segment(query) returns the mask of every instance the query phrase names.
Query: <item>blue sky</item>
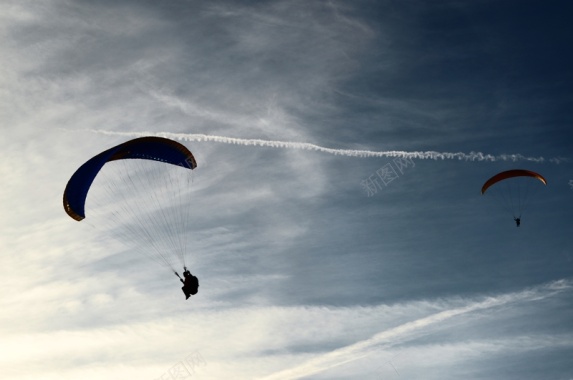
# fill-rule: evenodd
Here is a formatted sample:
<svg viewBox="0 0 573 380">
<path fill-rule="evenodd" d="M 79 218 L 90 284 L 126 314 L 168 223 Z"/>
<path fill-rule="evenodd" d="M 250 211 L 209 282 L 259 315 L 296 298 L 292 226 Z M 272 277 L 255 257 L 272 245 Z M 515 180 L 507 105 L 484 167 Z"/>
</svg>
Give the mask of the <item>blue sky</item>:
<svg viewBox="0 0 573 380">
<path fill-rule="evenodd" d="M 159 379 L 190 378 L 209 379 L 573 379 L 573 246 L 570 217 L 573 197 L 573 99 L 572 6 L 565 2 L 501 1 L 252 1 L 248 2 L 200 1 L 5 1 L 0 3 L 0 175 L 0 371 L 3 379 Z M 199 294 L 186 302 L 174 275 L 142 254 L 141 242 L 113 240 L 95 220 L 76 223 L 62 209 L 62 194 L 69 177 L 88 158 L 112 146 L 141 135 L 166 136 L 187 145 L 197 160 L 189 199 L 188 264 L 201 281 Z M 549 185 L 539 185 L 517 229 L 511 215 L 479 189 L 495 173 L 515 167 L 543 173 Z M 384 185 L 376 173 L 393 167 L 394 179 Z M 363 183 L 377 179 L 376 191 L 366 192 Z M 155 230 L 160 241 L 164 227 Z"/>
</svg>

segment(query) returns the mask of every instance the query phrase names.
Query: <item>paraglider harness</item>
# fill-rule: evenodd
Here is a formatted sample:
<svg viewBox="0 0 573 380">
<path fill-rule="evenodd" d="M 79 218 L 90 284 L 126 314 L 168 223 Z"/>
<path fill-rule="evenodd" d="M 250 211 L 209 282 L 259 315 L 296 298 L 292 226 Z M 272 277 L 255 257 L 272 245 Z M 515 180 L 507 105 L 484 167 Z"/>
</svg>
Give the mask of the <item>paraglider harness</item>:
<svg viewBox="0 0 573 380">
<path fill-rule="evenodd" d="M 184 266 L 184 273 L 183 271 L 184 279 L 181 278 L 177 272 L 174 272 L 176 275 L 184 285 L 182 288 L 187 300 L 191 295 L 197 294 L 199 285 L 198 278 L 192 275 L 188 269 Z"/>
</svg>

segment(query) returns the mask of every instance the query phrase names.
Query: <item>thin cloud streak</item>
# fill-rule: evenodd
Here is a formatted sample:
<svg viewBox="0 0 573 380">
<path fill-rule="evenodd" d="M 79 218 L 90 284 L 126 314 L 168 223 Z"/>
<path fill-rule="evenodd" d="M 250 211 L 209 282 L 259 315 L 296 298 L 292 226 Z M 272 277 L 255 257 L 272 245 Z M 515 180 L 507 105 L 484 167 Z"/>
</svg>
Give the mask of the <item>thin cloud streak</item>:
<svg viewBox="0 0 573 380">
<path fill-rule="evenodd" d="M 349 157 L 359 157 L 363 158 L 372 157 L 398 157 L 416 159 L 447 160 L 474 161 L 486 161 L 490 162 L 501 161 L 527 161 L 540 163 L 548 161 L 557 164 L 567 160 L 566 158 L 558 157 L 547 159 L 543 157 L 528 157 L 521 154 L 505 154 L 497 155 L 487 154 L 480 152 L 472 152 L 468 153 L 458 152 L 414 151 L 410 152 L 404 151 L 380 151 L 337 149 L 329 148 L 309 143 L 238 138 L 200 134 L 170 133 L 172 132 L 122 132 L 91 129 L 75 130 L 63 129 L 63 130 L 75 132 L 88 132 L 106 135 L 132 137 L 155 136 L 173 139 L 181 141 L 195 141 L 200 142 L 204 141 L 249 146 L 267 147 L 289 149 L 296 149 L 314 151 Z"/>
<path fill-rule="evenodd" d="M 394 341 L 401 338 L 407 338 L 407 335 L 458 316 L 518 302 L 530 302 L 551 297 L 565 290 L 569 290 L 573 284 L 568 280 L 559 280 L 519 292 L 510 293 L 494 297 L 489 297 L 483 301 L 473 302 L 465 306 L 443 311 L 426 317 L 415 320 L 381 332 L 370 338 L 333 351 L 313 359 L 297 367 L 285 370 L 260 379 L 265 380 L 296 379 L 309 376 L 352 361 L 368 356 L 377 345 L 391 345 L 390 338 Z"/>
</svg>

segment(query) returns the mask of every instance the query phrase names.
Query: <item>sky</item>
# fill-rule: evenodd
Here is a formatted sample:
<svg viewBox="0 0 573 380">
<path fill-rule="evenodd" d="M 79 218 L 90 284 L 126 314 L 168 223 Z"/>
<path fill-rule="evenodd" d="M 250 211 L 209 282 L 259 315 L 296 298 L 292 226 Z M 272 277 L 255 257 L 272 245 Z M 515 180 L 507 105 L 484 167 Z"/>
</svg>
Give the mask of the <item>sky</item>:
<svg viewBox="0 0 573 380">
<path fill-rule="evenodd" d="M 573 24 L 573 5 L 565 1 L 413 0 L 301 1 L 157 1 L 1 0 L 0 9 L 0 371 L 3 380 L 60 379 L 370 379 L 374 380 L 437 379 L 573 379 L 573 250 L 571 215 L 573 198 Z M 63 212 L 62 195 L 68 179 L 90 156 L 141 135 L 167 137 L 186 145 L 198 162 L 187 190 L 188 223 L 170 231 L 161 222 L 149 232 L 160 243 L 173 234 L 187 242 L 186 263 L 200 281 L 199 293 L 186 301 L 177 277 L 145 255 L 146 243 L 129 237 L 129 225 L 89 217 L 78 223 Z M 528 178 L 533 191 L 517 229 L 511 213 L 480 188 L 493 174 L 510 169 L 527 169 L 544 175 L 547 185 Z M 144 191 L 129 198 L 142 208 L 149 203 Z M 111 197 L 104 206 L 121 208 L 122 200 Z M 150 189 L 162 180 L 149 176 Z"/>
</svg>

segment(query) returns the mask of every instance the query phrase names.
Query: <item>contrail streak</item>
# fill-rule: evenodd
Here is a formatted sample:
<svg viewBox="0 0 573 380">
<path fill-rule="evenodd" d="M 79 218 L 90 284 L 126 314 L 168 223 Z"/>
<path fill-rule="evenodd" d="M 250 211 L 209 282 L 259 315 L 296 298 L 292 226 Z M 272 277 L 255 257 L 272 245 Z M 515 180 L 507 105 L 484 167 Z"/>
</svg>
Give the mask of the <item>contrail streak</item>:
<svg viewBox="0 0 573 380">
<path fill-rule="evenodd" d="M 518 154 L 503 154 L 499 155 L 485 154 L 481 152 L 468 152 L 470 153 L 456 152 L 416 151 L 381 151 L 338 149 L 324 147 L 310 143 L 298 142 L 291 142 L 255 139 L 248 139 L 219 136 L 200 134 L 193 134 L 162 132 L 124 132 L 89 129 L 72 131 L 76 132 L 88 132 L 108 135 L 134 137 L 154 136 L 168 138 L 181 141 L 195 141 L 199 142 L 204 141 L 249 146 L 254 146 L 315 151 L 337 155 L 352 157 L 398 157 L 414 159 L 449 160 L 476 161 L 527 161 L 540 163 L 548 161 L 548 162 L 559 163 L 567 160 L 564 158 L 556 158 L 546 159 L 543 157 L 529 157 Z"/>
<path fill-rule="evenodd" d="M 368 339 L 335 350 L 310 360 L 300 366 L 282 371 L 265 377 L 260 380 L 271 380 L 294 379 L 309 376 L 364 357 L 374 352 L 377 346 L 388 345 L 400 339 L 404 340 L 408 335 L 457 316 L 518 302 L 527 302 L 545 299 L 565 290 L 571 290 L 571 280 L 559 280 L 519 292 L 510 293 L 494 297 L 490 297 L 482 301 L 472 302 L 465 306 L 439 312 L 398 326 L 381 332 Z"/>
</svg>

